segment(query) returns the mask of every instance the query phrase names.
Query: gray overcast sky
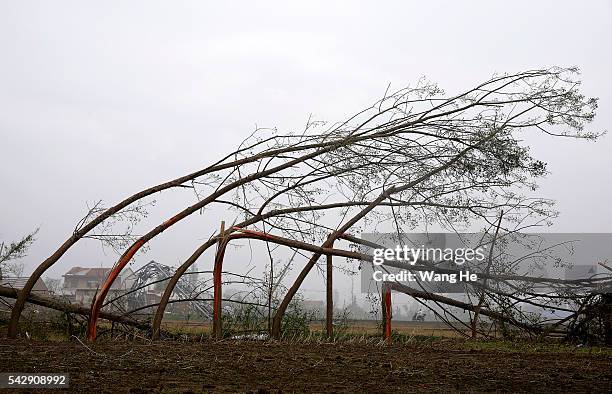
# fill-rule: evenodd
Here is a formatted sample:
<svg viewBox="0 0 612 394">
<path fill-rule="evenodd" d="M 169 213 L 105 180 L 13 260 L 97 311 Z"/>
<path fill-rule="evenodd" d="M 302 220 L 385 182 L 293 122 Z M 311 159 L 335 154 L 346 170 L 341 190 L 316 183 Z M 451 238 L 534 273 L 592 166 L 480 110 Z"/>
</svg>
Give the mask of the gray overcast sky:
<svg viewBox="0 0 612 394">
<path fill-rule="evenodd" d="M 585 93 L 601 98 L 595 129 L 609 129 L 612 117 L 610 2 L 513 1 L 451 2 L 302 2 L 301 6 L 278 2 L 168 2 L 0 1 L 0 240 L 13 240 L 39 226 L 38 239 L 26 261 L 26 274 L 65 239 L 85 210 L 85 204 L 101 198 L 110 204 L 143 188 L 204 166 L 237 145 L 257 125 L 289 130 L 302 128 L 310 112 L 318 119 L 339 120 L 381 97 L 389 82 L 397 89 L 425 75 L 451 94 L 469 87 L 496 72 L 512 72 L 532 68 L 576 65 L 582 69 Z M 542 183 L 541 195 L 556 199 L 562 214 L 552 232 L 611 232 L 611 136 L 597 142 L 533 140 L 533 154 L 548 162 L 551 176 Z M 170 264 L 180 263 L 219 224 L 220 211 L 192 218 L 154 241 L 151 252 L 138 263 L 153 259 Z M 50 274 L 57 277 L 74 265 L 112 265 L 116 256 L 103 253 L 98 244 L 82 242 Z M 150 226 L 173 213 L 193 197 L 182 192 L 170 192 L 160 196 Z"/>
</svg>

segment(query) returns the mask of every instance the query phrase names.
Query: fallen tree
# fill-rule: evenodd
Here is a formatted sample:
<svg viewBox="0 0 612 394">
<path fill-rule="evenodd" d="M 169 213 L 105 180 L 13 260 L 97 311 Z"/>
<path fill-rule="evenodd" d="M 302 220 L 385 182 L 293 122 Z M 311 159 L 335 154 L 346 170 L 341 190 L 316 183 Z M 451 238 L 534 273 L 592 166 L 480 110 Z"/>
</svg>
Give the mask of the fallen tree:
<svg viewBox="0 0 612 394">
<path fill-rule="evenodd" d="M 83 316 L 89 316 L 91 312 L 90 309 L 81 306 L 68 303 L 56 299 L 35 294 L 30 294 L 25 302 L 62 312 L 75 314 Z M 103 311 L 100 315 L 101 318 L 114 322 L 137 328 L 141 330 L 150 330 L 150 323 L 139 321 L 121 314 Z M 17 289 L 3 286 L 0 286 L 0 297 L 3 297 L 13 299 L 17 299 L 18 295 Z"/>
<path fill-rule="evenodd" d="M 179 211 L 139 237 L 123 234 L 127 243 L 109 276 L 93 300 L 87 336 L 95 340 L 97 319 L 114 280 L 135 255 L 154 238 L 189 216 L 213 204 L 230 207 L 236 216 L 225 221 L 233 226 L 216 232 L 179 267 L 169 281 L 156 312 L 153 334 L 157 332 L 176 283 L 207 249 L 216 244 L 221 251 L 234 233 L 248 229 L 285 240 L 282 244 L 294 250 L 306 250 L 313 253 L 281 301 L 269 309 L 275 309 L 270 334 L 278 338 L 284 312 L 321 255 L 334 255 L 333 245 L 345 235 L 379 223 L 390 223 L 398 235 L 414 229 L 420 222 L 454 228 L 478 220 L 494 227 L 502 210 L 507 224 L 513 223 L 514 228 L 501 228 L 506 232 L 528 228 L 555 217 L 552 202 L 543 198 L 522 196 L 520 190 L 535 190 L 537 178 L 546 176 L 546 165 L 530 155 L 528 146 L 524 146 L 521 133 L 540 133 L 548 137 L 566 137 L 595 140 L 600 134 L 583 130 L 594 117 L 598 101 L 580 94 L 576 69 L 551 68 L 495 76 L 459 94 L 448 96 L 434 84 L 420 80 L 416 86 L 389 93 L 370 107 L 343 122 L 330 125 L 309 121 L 303 132 L 283 135 L 254 133 L 234 152 L 204 169 L 137 193 L 107 210 L 99 210 L 78 224 L 72 236 L 52 255 L 37 268 L 22 291 L 12 312 L 8 335 L 16 336 L 18 320 L 33 283 L 79 239 L 97 236 L 91 232 L 117 215 L 139 213 L 138 204 L 153 193 L 176 187 L 192 189 L 198 201 Z M 480 292 L 477 310 L 486 307 L 487 296 Z M 512 274 L 501 279 L 505 283 L 512 280 Z M 273 238 L 264 239 L 269 245 Z"/>
</svg>

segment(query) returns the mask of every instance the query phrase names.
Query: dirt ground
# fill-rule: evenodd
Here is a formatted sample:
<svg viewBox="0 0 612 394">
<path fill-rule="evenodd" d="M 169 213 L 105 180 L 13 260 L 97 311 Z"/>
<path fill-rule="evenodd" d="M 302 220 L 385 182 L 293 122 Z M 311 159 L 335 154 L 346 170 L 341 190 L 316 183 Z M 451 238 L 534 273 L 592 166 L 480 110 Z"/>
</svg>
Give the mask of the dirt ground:
<svg viewBox="0 0 612 394">
<path fill-rule="evenodd" d="M 455 331 L 442 322 L 432 321 L 422 322 L 393 320 L 393 331 L 408 336 L 428 336 L 458 338 L 462 336 Z M 169 321 L 164 323 L 162 327 L 171 332 L 189 333 L 191 335 L 199 335 L 204 334 L 208 336 L 212 333 L 212 323 L 208 322 L 199 322 Z M 381 329 L 379 326 L 380 322 L 372 320 L 351 320 L 347 326 L 347 333 L 358 336 L 363 335 L 380 335 Z M 309 326 L 311 332 L 321 332 L 325 331 L 325 321 L 312 321 Z M 495 335 L 492 329 L 489 335 Z M 469 333 L 467 329 L 464 332 Z"/>
<path fill-rule="evenodd" d="M 510 347 L 502 349 L 484 344 L 462 344 L 450 339 L 402 344 L 384 345 L 362 341 L 340 343 L 232 341 L 175 342 L 167 341 L 153 343 L 133 342 L 101 342 L 85 346 L 78 342 L 50 342 L 0 339 L 0 372 L 61 372 L 70 374 L 70 392 L 269 392 L 426 392 L 485 391 L 519 392 L 608 392 L 612 387 L 612 357 L 610 351 L 575 351 L 570 348 L 534 349 L 521 347 L 514 350 Z"/>
</svg>

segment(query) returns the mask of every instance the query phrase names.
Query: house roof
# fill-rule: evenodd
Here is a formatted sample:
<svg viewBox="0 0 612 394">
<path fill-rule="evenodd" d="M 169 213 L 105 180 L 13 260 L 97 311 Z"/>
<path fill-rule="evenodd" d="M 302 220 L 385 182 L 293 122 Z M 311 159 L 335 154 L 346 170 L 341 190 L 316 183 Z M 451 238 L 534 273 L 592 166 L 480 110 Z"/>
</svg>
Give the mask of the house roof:
<svg viewBox="0 0 612 394">
<path fill-rule="evenodd" d="M 16 289 L 22 289 L 26 283 L 29 278 L 27 277 L 3 277 L 0 281 L 0 286 L 8 287 Z M 32 291 L 39 292 L 48 292 L 48 289 L 44 282 L 40 279 L 33 285 Z"/>
<path fill-rule="evenodd" d="M 75 266 L 76 267 L 72 267 L 67 273 L 62 276 L 79 276 L 96 279 L 105 278 L 111 270 L 111 268 L 107 267 L 91 268 Z M 133 271 L 128 267 L 121 272 L 120 277 L 124 277 L 132 275 Z"/>
<path fill-rule="evenodd" d="M 103 277 L 107 275 L 111 268 L 85 268 L 76 266 L 70 269 L 64 276 L 69 275 L 81 276 L 92 277 Z"/>
</svg>

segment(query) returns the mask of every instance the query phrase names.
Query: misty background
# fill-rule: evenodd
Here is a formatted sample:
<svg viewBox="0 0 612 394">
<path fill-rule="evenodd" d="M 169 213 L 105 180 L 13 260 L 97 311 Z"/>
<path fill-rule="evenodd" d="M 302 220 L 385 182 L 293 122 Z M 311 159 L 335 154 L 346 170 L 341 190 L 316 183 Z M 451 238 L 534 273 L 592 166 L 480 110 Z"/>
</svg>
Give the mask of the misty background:
<svg viewBox="0 0 612 394">
<path fill-rule="evenodd" d="M 593 130 L 609 129 L 612 120 L 611 59 L 611 6 L 608 1 L 574 2 L 546 1 L 484 2 L 311 2 L 290 5 L 285 2 L 154 2 L 0 1 L 0 241 L 13 241 L 39 227 L 37 239 L 24 261 L 26 276 L 65 240 L 91 204 L 101 199 L 109 206 L 142 189 L 209 165 L 234 148 L 258 126 L 294 132 L 303 128 L 310 114 L 319 120 L 340 121 L 380 99 L 389 85 L 397 90 L 425 76 L 452 95 L 488 78 L 493 74 L 554 66 L 578 66 L 582 72 L 584 94 L 601 98 Z M 549 177 L 541 182 L 540 196 L 556 199 L 561 214 L 549 232 L 611 232 L 612 146 L 610 135 L 595 142 L 534 137 L 526 141 L 536 157 L 548 163 Z M 189 217 L 152 241 L 149 253 L 137 256 L 133 269 L 153 259 L 167 265 L 179 265 L 219 227 L 220 220 L 228 217 L 224 207 L 215 207 Z M 73 266 L 112 266 L 118 257 L 95 241 L 82 240 L 71 249 L 45 276 L 59 277 Z M 193 191 L 177 190 L 155 195 L 157 203 L 139 229 L 144 232 L 195 201 Z M 320 276 L 313 272 L 303 287 L 314 294 L 324 287 Z M 260 264 L 236 250 L 234 268 Z M 199 259 L 199 269 L 212 269 L 210 251 Z M 350 291 L 350 279 L 334 280 L 341 294 Z"/>
</svg>

